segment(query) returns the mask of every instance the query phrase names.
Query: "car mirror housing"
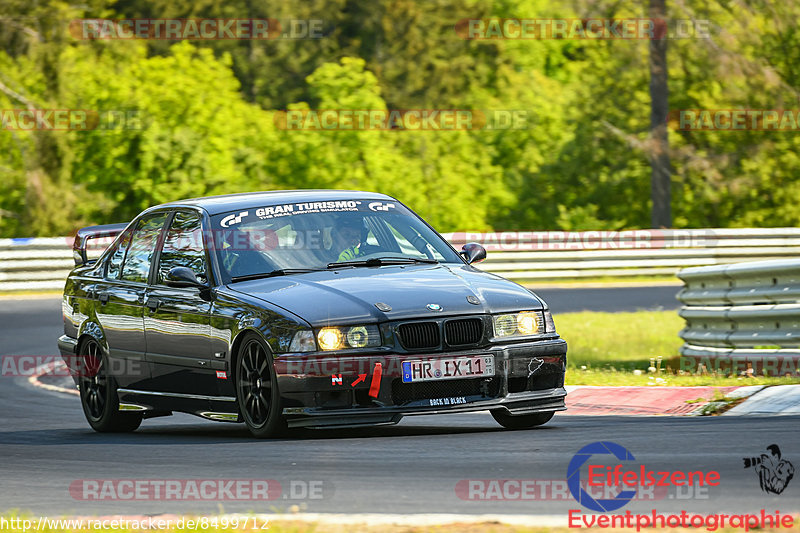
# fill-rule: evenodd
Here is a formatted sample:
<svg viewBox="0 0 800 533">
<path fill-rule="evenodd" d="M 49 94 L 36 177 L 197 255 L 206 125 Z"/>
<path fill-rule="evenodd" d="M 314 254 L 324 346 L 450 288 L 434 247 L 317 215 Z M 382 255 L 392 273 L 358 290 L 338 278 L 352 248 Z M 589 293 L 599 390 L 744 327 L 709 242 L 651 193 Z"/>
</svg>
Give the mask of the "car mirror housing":
<svg viewBox="0 0 800 533">
<path fill-rule="evenodd" d="M 178 266 L 169 270 L 165 279 L 165 285 L 172 287 L 202 287 L 206 286 L 198 280 L 194 272 L 190 268 Z"/>
<path fill-rule="evenodd" d="M 472 242 L 464 245 L 461 252 L 468 264 L 477 263 L 486 259 L 487 253 L 485 248 L 479 243 Z"/>
</svg>

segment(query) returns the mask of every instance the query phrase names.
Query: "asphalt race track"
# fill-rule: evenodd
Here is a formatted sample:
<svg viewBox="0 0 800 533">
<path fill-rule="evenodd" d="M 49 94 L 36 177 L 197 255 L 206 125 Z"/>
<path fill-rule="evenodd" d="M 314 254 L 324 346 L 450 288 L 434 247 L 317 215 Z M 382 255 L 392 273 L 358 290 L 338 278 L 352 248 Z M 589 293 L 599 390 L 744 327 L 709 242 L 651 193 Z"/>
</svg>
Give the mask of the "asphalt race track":
<svg viewBox="0 0 800 533">
<path fill-rule="evenodd" d="M 676 298 L 681 286 L 612 287 L 608 288 L 550 288 L 538 289 L 532 284 L 533 290 L 547 302 L 554 314 L 581 311 L 597 311 L 614 312 L 648 310 L 676 310 L 680 308 L 681 304 Z"/>
<path fill-rule="evenodd" d="M 800 507 L 800 479 L 794 479 L 780 496 L 762 494 L 755 471 L 743 468 L 743 457 L 760 456 L 769 444 L 779 443 L 784 458 L 800 467 L 800 444 L 797 417 L 752 418 L 726 417 L 696 418 L 664 417 L 583 417 L 559 415 L 543 428 L 524 431 L 503 431 L 487 413 L 407 418 L 396 426 L 363 430 L 303 431 L 281 440 L 255 441 L 241 425 L 207 422 L 184 414 L 147 421 L 132 435 L 103 435 L 92 432 L 83 417 L 78 398 L 33 387 L 25 378 L 4 376 L 0 378 L 0 496 L 3 510 L 18 509 L 38 515 L 78 514 L 83 515 L 283 511 L 293 504 L 309 512 L 364 513 L 555 514 L 582 508 L 570 497 L 554 495 L 555 500 L 519 500 L 518 491 L 508 493 L 509 500 L 478 501 L 469 499 L 468 480 L 536 480 L 541 490 L 564 482 L 569 461 L 582 446 L 601 439 L 615 442 L 627 448 L 649 471 L 719 471 L 722 484 L 700 493 L 681 492 L 672 487 L 648 500 L 633 501 L 621 510 L 642 511 L 757 512 L 761 509 L 797 512 Z M 186 480 L 215 479 L 238 480 L 274 480 L 282 487 L 273 501 L 87 501 L 68 489 L 88 480 Z M 53 355 L 61 324 L 57 299 L 0 300 L 1 354 Z M 474 482 L 473 499 L 489 494 L 489 482 Z M 558 295 L 548 295 L 554 308 Z"/>
</svg>

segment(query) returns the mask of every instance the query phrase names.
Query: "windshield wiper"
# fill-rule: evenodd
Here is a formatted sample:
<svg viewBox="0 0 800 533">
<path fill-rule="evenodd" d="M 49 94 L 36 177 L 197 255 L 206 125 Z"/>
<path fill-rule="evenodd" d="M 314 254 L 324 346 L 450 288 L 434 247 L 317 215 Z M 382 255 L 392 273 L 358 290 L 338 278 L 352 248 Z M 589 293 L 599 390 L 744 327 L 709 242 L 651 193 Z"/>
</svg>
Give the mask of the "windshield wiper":
<svg viewBox="0 0 800 533">
<path fill-rule="evenodd" d="M 263 273 L 257 273 L 232 277 L 230 281 L 235 282 L 254 280 L 278 276 L 280 276 L 318 271 L 322 269 L 300 268 L 291 268 L 287 269 L 279 269 Z"/>
<path fill-rule="evenodd" d="M 438 261 L 434 259 L 406 257 L 385 257 L 383 258 L 372 258 L 365 260 L 346 261 L 329 263 L 326 268 L 331 269 L 345 267 L 368 267 L 390 265 L 417 264 L 417 263 L 430 264 L 438 264 Z"/>
</svg>

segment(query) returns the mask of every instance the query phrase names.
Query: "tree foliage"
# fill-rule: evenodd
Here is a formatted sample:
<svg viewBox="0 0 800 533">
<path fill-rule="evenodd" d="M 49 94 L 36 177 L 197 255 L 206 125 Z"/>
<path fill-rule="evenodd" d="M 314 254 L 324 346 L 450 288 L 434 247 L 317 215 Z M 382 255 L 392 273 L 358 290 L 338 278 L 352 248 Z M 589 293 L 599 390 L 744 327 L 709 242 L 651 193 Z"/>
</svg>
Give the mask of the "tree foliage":
<svg viewBox="0 0 800 533">
<path fill-rule="evenodd" d="M 0 19 L 0 109 L 96 109 L 103 128 L 81 131 L 0 129 L 0 236 L 61 235 L 84 225 L 128 220 L 146 206 L 191 196 L 287 188 L 337 188 L 377 190 L 398 197 L 443 231 L 487 229 L 618 229 L 650 226 L 650 160 L 652 154 L 647 40 L 465 40 L 453 28 L 464 18 L 640 18 L 646 16 L 646 2 L 598 0 L 561 1 L 535 0 L 385 0 L 233 1 L 179 0 L 90 0 L 79 5 L 60 0 L 6 0 Z M 800 5 L 786 0 L 756 0 L 746 3 L 717 0 L 667 0 L 669 19 L 711 21 L 710 38 L 670 39 L 667 58 L 671 109 L 797 109 L 800 84 Z M 800 225 L 800 135 L 790 131 L 682 131 L 670 125 L 673 224 L 677 227 Z M 69 32 L 69 21 L 82 18 L 226 18 L 322 19 L 322 39 L 183 41 L 76 40 Z M 293 131 L 282 129 L 276 114 L 288 109 L 424 109 L 523 110 L 528 118 L 526 128 L 443 131 Z"/>
</svg>

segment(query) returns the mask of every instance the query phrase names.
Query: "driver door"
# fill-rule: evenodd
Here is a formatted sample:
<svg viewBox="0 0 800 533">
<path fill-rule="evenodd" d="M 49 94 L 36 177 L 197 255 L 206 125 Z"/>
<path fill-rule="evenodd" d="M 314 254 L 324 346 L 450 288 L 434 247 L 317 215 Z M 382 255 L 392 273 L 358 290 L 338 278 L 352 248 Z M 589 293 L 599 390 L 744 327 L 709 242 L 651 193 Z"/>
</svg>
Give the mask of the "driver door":
<svg viewBox="0 0 800 533">
<path fill-rule="evenodd" d="M 213 361 L 210 319 L 211 302 L 207 292 L 196 287 L 170 287 L 165 284 L 166 275 L 170 269 L 179 266 L 190 268 L 201 282 L 208 282 L 209 263 L 203 240 L 201 217 L 197 212 L 188 211 L 175 211 L 170 223 L 144 303 L 144 321 L 147 352 L 146 357 L 150 365 L 152 390 L 159 392 L 185 394 L 196 396 L 216 396 L 218 379 L 216 370 L 226 371 L 225 361 Z"/>
</svg>

